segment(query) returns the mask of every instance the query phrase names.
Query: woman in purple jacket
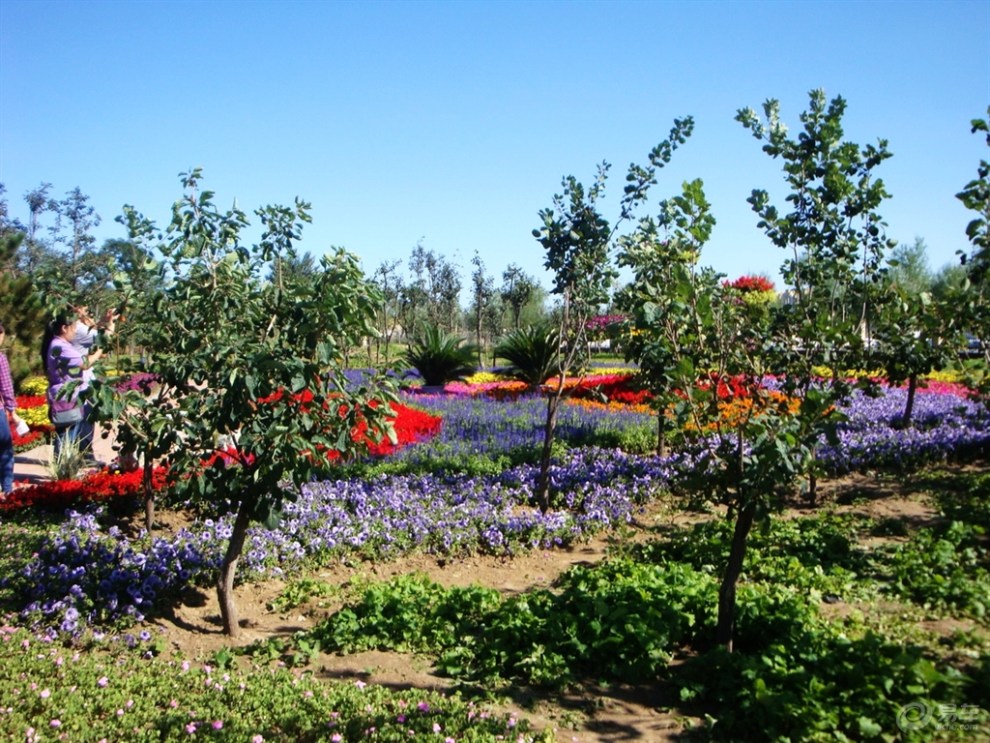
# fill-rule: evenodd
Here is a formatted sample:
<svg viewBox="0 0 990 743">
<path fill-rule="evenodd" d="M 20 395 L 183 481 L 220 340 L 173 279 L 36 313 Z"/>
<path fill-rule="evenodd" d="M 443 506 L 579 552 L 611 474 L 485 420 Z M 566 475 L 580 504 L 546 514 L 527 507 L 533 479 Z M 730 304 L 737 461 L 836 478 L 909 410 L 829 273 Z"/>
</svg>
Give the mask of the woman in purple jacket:
<svg viewBox="0 0 990 743">
<path fill-rule="evenodd" d="M 62 446 L 68 441 L 75 442 L 81 451 L 91 455 L 94 426 L 89 420 L 89 407 L 79 396 L 88 387 L 85 371 L 91 363 L 72 342 L 76 331 L 76 318 L 63 314 L 54 318 L 49 324 L 42 342 L 42 359 L 48 382 L 48 392 L 49 416 L 56 430 L 54 440 L 54 457 L 58 459 Z"/>
</svg>

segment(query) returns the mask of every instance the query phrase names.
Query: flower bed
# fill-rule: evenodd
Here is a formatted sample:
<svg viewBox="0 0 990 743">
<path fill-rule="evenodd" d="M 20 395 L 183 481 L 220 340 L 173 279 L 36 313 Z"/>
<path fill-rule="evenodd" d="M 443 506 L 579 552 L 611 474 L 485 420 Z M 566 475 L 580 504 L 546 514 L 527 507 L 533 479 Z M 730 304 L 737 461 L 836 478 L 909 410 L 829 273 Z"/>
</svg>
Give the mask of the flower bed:
<svg viewBox="0 0 990 743">
<path fill-rule="evenodd" d="M 142 472 L 138 470 L 127 472 L 105 470 L 87 475 L 78 480 L 50 481 L 18 488 L 4 500 L 0 502 L 0 509 L 9 511 L 31 506 L 52 509 L 62 509 L 84 503 L 103 501 L 112 498 L 138 495 L 142 488 Z M 380 442 L 366 441 L 370 456 L 386 456 L 405 446 L 425 440 L 438 434 L 443 420 L 424 411 L 393 402 L 392 407 L 395 414 L 393 421 L 397 441 L 395 445 L 386 439 Z M 156 468 L 154 476 L 154 488 L 159 489 L 165 486 L 166 472 L 165 468 Z M 33 431 L 26 436 L 15 439 L 15 446 L 33 436 L 42 438 L 44 433 Z M 358 439 L 365 437 L 365 430 L 354 433 Z"/>
<path fill-rule="evenodd" d="M 305 485 L 298 499 L 287 504 L 282 525 L 273 531 L 256 525 L 249 530 L 240 575 L 243 580 L 292 572 L 357 552 L 373 559 L 418 550 L 441 554 L 475 552 L 509 555 L 521 550 L 568 544 L 630 519 L 640 505 L 670 486 L 679 473 L 692 470 L 698 461 L 685 455 L 665 459 L 631 455 L 619 450 L 583 447 L 556 459 L 550 472 L 554 509 L 543 515 L 531 506 L 538 467 L 524 464 L 481 476 L 444 474 L 384 475 L 370 479 L 332 480 Z M 168 539 L 126 539 L 117 531 L 105 529 L 93 514 L 76 514 L 54 531 L 22 575 L 15 577 L 34 592 L 22 615 L 26 622 L 73 633 L 90 624 L 141 618 L 187 584 L 212 580 L 230 533 L 230 517 L 202 521 Z M 947 389 L 918 396 L 913 429 L 897 429 L 906 392 L 892 387 L 876 398 L 855 394 L 843 408 L 849 420 L 841 425 L 838 448 L 821 441 L 818 457 L 829 471 L 840 472 L 870 466 L 901 466 L 937 460 L 990 446 L 990 412 Z M 442 452 L 458 451 L 492 457 L 513 447 L 536 447 L 541 440 L 546 400 L 537 394 L 506 401 L 456 395 L 415 397 L 428 411 L 396 405 L 399 442 L 410 443 L 431 434 L 431 441 L 393 451 L 392 457 L 430 463 Z M 75 483 L 52 483 L 19 490 L 5 508 L 34 504 L 56 507 L 136 494 L 140 488 L 140 472 L 115 476 L 102 472 Z M 567 406 L 560 412 L 559 433 L 576 441 L 607 426 L 650 424 L 651 414 Z M 726 401 L 727 406 L 742 404 L 741 397 Z"/>
</svg>

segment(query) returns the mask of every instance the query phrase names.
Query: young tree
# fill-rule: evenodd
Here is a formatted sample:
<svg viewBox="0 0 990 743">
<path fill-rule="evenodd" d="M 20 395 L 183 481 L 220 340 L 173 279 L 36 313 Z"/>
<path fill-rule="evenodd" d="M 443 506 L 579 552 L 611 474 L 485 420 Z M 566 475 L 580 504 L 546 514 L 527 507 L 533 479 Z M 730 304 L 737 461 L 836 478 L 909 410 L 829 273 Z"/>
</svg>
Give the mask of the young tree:
<svg viewBox="0 0 990 743">
<path fill-rule="evenodd" d="M 543 225 L 532 232 L 545 251 L 545 267 L 554 274 L 553 291 L 559 299 L 557 384 L 547 395 L 547 410 L 536 501 L 542 512 L 549 509 L 549 469 L 558 409 L 565 388 L 566 374 L 574 367 L 586 345 L 587 320 L 608 300 L 609 290 L 617 274 L 611 255 L 612 243 L 622 222 L 632 218 L 638 206 L 645 201 L 649 189 L 656 181 L 656 173 L 668 163 L 674 150 L 686 141 L 693 129 L 693 119 L 676 120 L 668 138 L 659 144 L 650 152 L 648 166 L 630 165 L 623 196 L 620 201 L 618 217 L 613 225 L 599 211 L 599 200 L 603 197 L 609 168 L 608 162 L 600 165 L 594 182 L 588 190 L 572 175 L 562 180 L 563 192 L 554 196 L 552 206 L 538 212 Z"/>
<path fill-rule="evenodd" d="M 472 302 L 469 315 L 475 336 L 475 343 L 478 354 L 478 367 L 483 366 L 484 332 L 486 325 L 486 318 L 490 318 L 497 313 L 493 313 L 497 295 L 494 286 L 494 281 L 491 276 L 486 274 L 484 262 L 476 251 L 471 263 L 475 267 L 471 277 L 472 283 Z"/>
<path fill-rule="evenodd" d="M 383 298 L 379 310 L 377 320 L 376 351 L 377 360 L 379 364 L 384 350 L 384 363 L 388 366 L 390 357 L 390 344 L 397 331 L 401 329 L 400 321 L 401 311 L 400 303 L 405 289 L 402 276 L 397 272 L 401 262 L 396 260 L 391 262 L 384 261 L 376 270 L 373 276 L 374 281 Z"/>
<path fill-rule="evenodd" d="M 888 194 L 874 170 L 890 156 L 885 139 L 863 147 L 843 140 L 842 118 L 847 104 L 840 96 L 828 102 L 822 89 L 809 93 L 809 109 L 801 115 L 803 127 L 796 139 L 789 138 L 786 126 L 781 122 L 779 102 L 771 99 L 763 103 L 764 118 L 751 109 L 739 109 L 736 119 L 764 144 L 762 149 L 773 158 L 782 160 L 791 211 L 785 214 L 772 204 L 766 190 L 754 189 L 749 201 L 771 243 L 791 253 L 780 272 L 792 289 L 795 301 L 781 304 L 776 316 L 772 359 L 777 372 L 783 374 L 786 391 L 805 399 L 816 389 L 837 403 L 850 391 L 843 371 L 860 368 L 867 358 L 869 335 L 882 274 L 881 263 L 885 250 L 893 245 L 883 234 L 884 223 L 877 210 Z M 819 383 L 815 367 L 831 368 L 831 379 Z M 809 496 L 814 502 L 816 471 L 810 471 Z"/>
<path fill-rule="evenodd" d="M 914 245 L 896 247 L 888 262 L 889 268 L 880 289 L 883 297 L 872 332 L 873 347 L 869 349 L 872 360 L 883 367 L 888 383 L 895 385 L 907 382 L 907 397 L 900 424 L 905 427 L 911 425 L 914 404 L 920 379 L 931 371 L 942 367 L 954 358 L 959 331 L 954 320 L 955 311 L 951 303 L 932 292 L 933 276 L 928 267 L 924 239 L 916 238 Z"/>
<path fill-rule="evenodd" d="M 981 159 L 977 172 L 977 178 L 969 182 L 956 197 L 969 209 L 977 213 L 967 226 L 966 233 L 973 247 L 969 255 L 963 254 L 967 285 L 959 298 L 961 302 L 959 306 L 972 333 L 976 335 L 982 355 L 982 366 L 970 365 L 972 381 L 979 385 L 984 395 L 990 394 L 990 324 L 990 162 Z M 990 105 L 985 119 L 975 119 L 971 120 L 972 133 L 981 132 L 985 134 L 987 146 L 990 147 Z"/>
<path fill-rule="evenodd" d="M 625 352 L 626 359 L 637 363 L 646 386 L 653 395 L 652 403 L 657 411 L 657 453 L 666 456 L 668 425 L 667 409 L 679 402 L 684 379 L 696 374 L 706 366 L 703 359 L 706 349 L 697 336 L 697 300 L 705 294 L 698 292 L 696 267 L 701 248 L 707 240 L 715 223 L 700 180 L 685 184 L 681 195 L 662 204 L 659 224 L 651 217 L 642 220 L 634 233 L 620 240 L 619 265 L 631 267 L 634 278 L 617 296 L 617 305 L 621 311 L 629 313 L 630 325 Z"/>
<path fill-rule="evenodd" d="M 419 243 L 413 250 L 408 264 L 412 275 L 407 287 L 407 305 L 412 318 L 405 331 L 415 338 L 427 326 L 454 333 L 459 325 L 461 280 L 456 266 L 441 255 L 426 249 Z"/>
<path fill-rule="evenodd" d="M 927 256 L 927 246 L 924 239 L 916 236 L 914 243 L 897 245 L 893 249 L 887 262 L 888 266 L 886 277 L 889 283 L 909 295 L 919 295 L 924 292 L 931 291 L 934 276 L 929 266 Z"/>
<path fill-rule="evenodd" d="M 694 451 L 696 486 L 728 507 L 728 515 L 736 520 L 719 591 L 716 641 L 731 651 L 733 643 L 737 584 L 742 571 L 748 536 L 755 522 L 780 506 L 780 493 L 791 486 L 809 458 L 813 442 L 822 431 L 823 401 L 813 390 L 799 408 L 761 384 L 766 368 L 766 304 L 746 302 L 738 284 L 723 282 L 713 270 L 698 268 L 702 248 L 715 224 L 700 179 L 683 185 L 682 194 L 662 203 L 658 220 L 642 219 L 638 231 L 621 241 L 620 263 L 633 269 L 633 279 L 620 295 L 621 304 L 631 315 L 633 332 L 627 355 L 639 363 L 642 377 L 656 397 L 661 445 L 666 427 L 678 433 Z M 738 396 L 729 416 L 721 396 L 731 388 Z"/>
<path fill-rule="evenodd" d="M 44 311 L 29 273 L 20 269 L 20 259 L 26 240 L 25 228 L 20 222 L 9 218 L 4 186 L 0 183 L 0 315 L 12 345 L 8 354 L 13 378 L 16 383 L 37 367 L 36 343 L 44 329 Z"/>
<path fill-rule="evenodd" d="M 234 516 L 230 539 L 221 564 L 217 589 L 224 630 L 234 638 L 240 627 L 233 591 L 236 568 L 251 521 L 262 521 L 274 527 L 284 501 L 294 499 L 301 485 L 327 470 L 327 456 L 347 456 L 361 445 L 353 433 L 366 423 L 369 434 L 388 434 L 389 390 L 376 385 L 353 388 L 344 377 L 341 363 L 345 349 L 357 338 L 371 333 L 380 293 L 362 276 L 357 258 L 340 250 L 323 258 L 311 281 L 282 284 L 264 280 L 279 259 L 296 259 L 294 246 L 309 215 L 309 205 L 297 200 L 294 208 L 269 206 L 256 210 L 263 231 L 259 243 L 246 246 L 240 237 L 249 220 L 237 207 L 223 213 L 214 207 L 212 192 L 199 192 L 200 170 L 181 176 L 187 194 L 174 205 L 172 220 L 162 240 L 156 239 L 155 226 L 130 207 L 124 208 L 130 239 L 142 247 L 153 245 L 164 259 L 148 267 L 158 288 L 136 312 L 152 350 L 149 366 L 167 392 L 166 399 L 141 395 L 122 400 L 112 386 L 94 385 L 97 416 L 127 425 L 141 415 L 124 446 L 138 448 L 142 436 L 153 435 L 143 443 L 145 453 L 163 452 L 174 485 Z M 235 451 L 218 447 L 218 436 L 236 441 Z"/>
<path fill-rule="evenodd" d="M 523 309 L 534 296 L 537 285 L 535 281 L 524 273 L 520 267 L 515 264 L 510 264 L 503 273 L 502 277 L 503 281 L 501 292 L 502 301 L 511 311 L 513 329 L 518 330 L 521 326 L 520 322 Z"/>
</svg>

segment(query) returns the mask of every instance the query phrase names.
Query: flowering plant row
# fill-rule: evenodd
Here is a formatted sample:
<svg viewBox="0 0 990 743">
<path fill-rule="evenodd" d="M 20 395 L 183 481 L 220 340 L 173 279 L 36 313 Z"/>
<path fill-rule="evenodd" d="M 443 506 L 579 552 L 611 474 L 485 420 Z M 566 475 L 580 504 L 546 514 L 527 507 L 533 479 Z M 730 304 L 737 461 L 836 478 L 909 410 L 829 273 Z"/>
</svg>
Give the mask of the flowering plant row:
<svg viewBox="0 0 990 743">
<path fill-rule="evenodd" d="M 59 509 L 82 503 L 103 501 L 112 498 L 138 495 L 142 488 L 142 472 L 138 470 L 127 472 L 104 470 L 87 475 L 78 480 L 49 481 L 18 488 L 0 503 L 0 510 L 13 510 L 29 506 Z M 391 403 L 395 415 L 393 422 L 397 440 L 394 445 L 386 439 L 380 442 L 366 441 L 371 456 L 386 456 L 393 453 L 399 448 L 430 438 L 439 432 L 442 422 L 441 417 L 398 403 Z M 156 468 L 154 472 L 154 487 L 159 490 L 166 485 L 166 468 Z M 356 439 L 365 438 L 365 428 L 355 432 Z M 231 453 L 224 457 L 229 460 L 237 457 Z M 29 436 L 42 434 L 33 431 Z"/>
<path fill-rule="evenodd" d="M 502 554 L 569 543 L 630 519 L 641 504 L 670 487 L 682 473 L 693 472 L 706 458 L 704 441 L 696 452 L 663 459 L 589 447 L 572 450 L 555 461 L 550 474 L 556 509 L 542 515 L 530 505 L 539 468 L 526 464 L 479 476 L 434 472 L 418 475 L 385 475 L 369 480 L 332 480 L 305 485 L 296 501 L 288 504 L 280 528 L 251 527 L 245 548 L 243 578 L 281 574 L 357 552 L 371 557 L 396 556 L 416 549 L 441 554 L 478 551 Z M 91 516 L 76 516 L 60 527 L 18 578 L 33 595 L 23 610 L 24 619 L 71 633 L 90 623 L 142 617 L 187 583 L 212 579 L 230 531 L 230 518 L 206 519 L 168 539 L 127 541 L 119 532 L 108 533 Z M 990 415 L 984 406 L 949 395 L 923 395 L 917 402 L 915 428 L 897 427 L 906 392 L 889 388 L 877 399 L 857 394 L 842 408 L 848 419 L 841 425 L 839 446 L 821 441 L 818 455 L 828 471 L 841 472 L 868 466 L 903 466 L 942 459 L 990 446 Z M 438 446 L 458 446 L 492 455 L 514 435 L 522 442 L 539 436 L 540 400 L 537 396 L 507 404 L 454 396 L 430 398 L 429 405 L 446 417 L 441 433 L 433 441 L 399 451 L 396 456 L 416 456 L 430 460 Z M 594 422 L 623 416 L 573 408 L 567 414 Z M 516 419 L 517 429 L 504 422 L 500 433 L 491 434 L 497 414 Z M 644 418 L 630 413 L 630 421 Z"/>
</svg>

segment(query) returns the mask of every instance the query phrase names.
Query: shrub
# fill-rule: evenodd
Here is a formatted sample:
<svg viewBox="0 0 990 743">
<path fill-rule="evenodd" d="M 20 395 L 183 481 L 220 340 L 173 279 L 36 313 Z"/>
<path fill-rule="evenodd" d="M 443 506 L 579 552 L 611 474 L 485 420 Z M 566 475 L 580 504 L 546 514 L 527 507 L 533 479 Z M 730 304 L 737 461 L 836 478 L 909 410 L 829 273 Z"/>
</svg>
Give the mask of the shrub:
<svg viewBox="0 0 990 743">
<path fill-rule="evenodd" d="M 510 362 L 506 374 L 512 378 L 524 382 L 532 387 L 537 387 L 558 369 L 559 349 L 559 332 L 554 328 L 546 326 L 531 326 L 510 332 L 495 349 L 495 356 Z"/>
<path fill-rule="evenodd" d="M 461 338 L 448 334 L 437 328 L 427 328 L 423 338 L 411 344 L 405 355 L 405 361 L 419 373 L 425 386 L 441 386 L 449 382 L 461 379 L 475 372 L 478 349 L 474 344 L 465 343 Z"/>
</svg>

